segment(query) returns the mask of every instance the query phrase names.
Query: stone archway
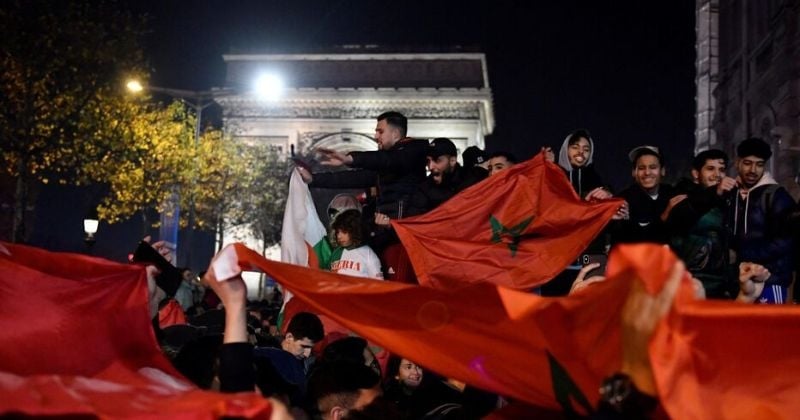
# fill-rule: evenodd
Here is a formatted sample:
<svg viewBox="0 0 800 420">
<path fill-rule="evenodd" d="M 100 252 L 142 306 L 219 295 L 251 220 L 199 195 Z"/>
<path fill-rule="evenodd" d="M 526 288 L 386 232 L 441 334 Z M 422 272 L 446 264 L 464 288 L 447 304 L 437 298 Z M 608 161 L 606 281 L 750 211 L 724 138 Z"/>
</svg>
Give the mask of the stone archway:
<svg viewBox="0 0 800 420">
<path fill-rule="evenodd" d="M 372 137 L 365 134 L 352 132 L 338 132 L 324 135 L 314 140 L 309 149 L 310 152 L 317 148 L 324 148 L 336 150 L 345 153 L 356 151 L 373 151 L 378 149 L 378 145 Z"/>
</svg>

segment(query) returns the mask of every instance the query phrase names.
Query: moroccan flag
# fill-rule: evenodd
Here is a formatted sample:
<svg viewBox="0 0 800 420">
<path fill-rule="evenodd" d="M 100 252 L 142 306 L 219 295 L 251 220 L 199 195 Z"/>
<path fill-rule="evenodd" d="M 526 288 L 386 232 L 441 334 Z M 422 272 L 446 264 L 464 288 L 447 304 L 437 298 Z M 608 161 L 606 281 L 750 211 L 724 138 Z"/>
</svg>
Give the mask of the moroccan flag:
<svg viewBox="0 0 800 420">
<path fill-rule="evenodd" d="M 577 258 L 606 225 L 623 201 L 615 199 L 607 200 L 597 203 L 586 203 L 577 196 L 560 168 L 540 155 L 531 160 L 514 166 L 465 190 L 432 211 L 421 216 L 393 221 L 392 224 L 408 253 L 420 284 L 443 289 L 462 286 L 467 283 L 487 282 L 516 289 L 530 289 L 551 279 Z"/>
<path fill-rule="evenodd" d="M 586 414 L 594 410 L 601 379 L 620 369 L 621 357 L 620 313 L 633 282 L 642 282 L 648 293 L 655 294 L 661 289 L 676 258 L 667 248 L 650 244 L 620 246 L 611 253 L 608 279 L 567 298 L 545 298 L 482 282 L 450 290 L 348 277 L 267 260 L 238 243 L 224 249 L 210 266 L 218 279 L 229 278 L 242 269 L 262 269 L 316 309 L 369 340 L 441 374 L 548 410 L 563 410 Z M 790 343 L 800 330 L 800 308 L 782 305 L 747 305 L 734 302 L 695 301 L 692 282 L 685 276 L 669 314 L 660 322 L 649 348 L 659 396 L 667 413 L 674 418 L 793 418 L 800 409 L 800 383 L 800 363 Z"/>
<path fill-rule="evenodd" d="M 33 415 L 80 415 L 100 418 L 205 419 L 233 416 L 268 419 L 270 412 L 269 402 L 253 393 L 224 394 L 202 391 L 183 378 L 162 354 L 156 342 L 149 319 L 145 269 L 140 266 L 124 265 L 82 255 L 53 253 L 19 245 L 4 244 L 6 252 L 0 252 L 0 416 L 18 414 Z"/>
</svg>

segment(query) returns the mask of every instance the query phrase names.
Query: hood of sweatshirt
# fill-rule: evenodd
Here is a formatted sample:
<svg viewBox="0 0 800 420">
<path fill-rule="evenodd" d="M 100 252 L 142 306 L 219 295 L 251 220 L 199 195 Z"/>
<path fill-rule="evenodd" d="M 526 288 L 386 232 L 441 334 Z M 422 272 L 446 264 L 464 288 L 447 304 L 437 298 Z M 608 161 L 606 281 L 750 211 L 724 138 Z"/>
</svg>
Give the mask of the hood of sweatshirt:
<svg viewBox="0 0 800 420">
<path fill-rule="evenodd" d="M 569 161 L 568 154 L 569 143 L 570 133 L 564 140 L 560 149 L 558 159 L 558 163 L 564 170 L 569 172 L 573 170 L 573 168 Z M 593 162 L 593 156 L 595 149 L 593 141 L 591 137 L 586 140 L 588 140 L 590 147 L 590 152 L 588 158 L 586 162 L 581 168 L 585 167 L 589 165 Z"/>
<path fill-rule="evenodd" d="M 769 172 L 765 171 L 760 180 L 751 188 L 747 190 L 745 194 L 742 194 L 741 188 L 736 201 L 740 198 L 744 200 L 745 204 L 744 214 L 741 215 L 744 221 L 743 228 L 744 235 L 747 235 L 748 231 L 748 224 L 749 204 L 751 193 L 756 190 L 765 186 L 778 184 Z M 737 204 L 734 209 L 734 235 L 737 235 L 739 216 L 739 205 Z M 737 181 L 741 184 L 741 179 L 737 176 Z"/>
</svg>

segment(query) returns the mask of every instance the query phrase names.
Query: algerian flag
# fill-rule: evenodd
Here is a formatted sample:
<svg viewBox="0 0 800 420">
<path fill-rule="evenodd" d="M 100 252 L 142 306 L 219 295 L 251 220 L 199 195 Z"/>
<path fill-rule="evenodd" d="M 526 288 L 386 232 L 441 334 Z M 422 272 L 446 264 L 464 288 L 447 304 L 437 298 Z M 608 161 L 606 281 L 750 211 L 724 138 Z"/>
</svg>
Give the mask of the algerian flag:
<svg viewBox="0 0 800 420">
<path fill-rule="evenodd" d="M 283 222 L 281 238 L 281 261 L 291 264 L 328 269 L 330 263 L 331 247 L 326 237 L 327 231 L 319 218 L 309 189 L 297 171 L 292 171 Z M 279 320 L 279 327 L 282 323 L 283 315 L 287 303 L 292 297 L 291 293 L 286 292 Z"/>
</svg>

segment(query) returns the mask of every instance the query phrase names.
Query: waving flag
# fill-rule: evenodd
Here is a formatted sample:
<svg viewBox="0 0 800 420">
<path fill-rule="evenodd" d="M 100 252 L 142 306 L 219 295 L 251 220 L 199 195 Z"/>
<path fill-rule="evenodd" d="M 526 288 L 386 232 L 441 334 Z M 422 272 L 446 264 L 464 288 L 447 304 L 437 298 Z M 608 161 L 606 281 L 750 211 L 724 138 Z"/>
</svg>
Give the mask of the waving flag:
<svg viewBox="0 0 800 420">
<path fill-rule="evenodd" d="M 315 308 L 368 339 L 441 374 L 546 409 L 566 410 L 586 414 L 592 412 L 601 380 L 621 368 L 621 310 L 633 282 L 642 282 L 648 293 L 656 294 L 665 282 L 676 257 L 665 247 L 647 244 L 620 246 L 611 253 L 608 279 L 568 298 L 545 298 L 484 283 L 448 290 L 353 278 L 269 261 L 238 243 L 223 250 L 211 265 L 218 278 L 227 278 L 240 269 L 262 269 Z M 669 314 L 661 321 L 651 341 L 649 352 L 660 399 L 670 418 L 696 418 L 791 419 L 800 409 L 800 381 L 800 361 L 788 344 L 800 329 L 800 308 L 783 305 L 766 306 L 695 300 L 692 282 L 685 276 Z M 745 361 L 754 361 L 750 369 L 742 366 Z"/>
<path fill-rule="evenodd" d="M 0 415 L 83 415 L 101 418 L 203 419 L 229 417 L 269 418 L 270 403 L 254 393 L 224 394 L 202 391 L 184 379 L 161 353 L 152 330 L 147 306 L 147 285 L 144 267 L 120 264 L 82 255 L 58 254 L 19 245 L 5 244 L 9 253 L 0 253 L 0 408 Z"/>
<path fill-rule="evenodd" d="M 434 210 L 421 216 L 393 221 L 393 225 L 410 257 L 420 284 L 445 289 L 478 282 L 488 282 L 516 289 L 529 289 L 550 280 L 572 262 L 604 228 L 621 204 L 621 200 L 613 199 L 591 204 L 579 199 L 559 167 L 548 161 L 540 154 L 531 160 L 514 166 L 463 191 Z"/>
</svg>

